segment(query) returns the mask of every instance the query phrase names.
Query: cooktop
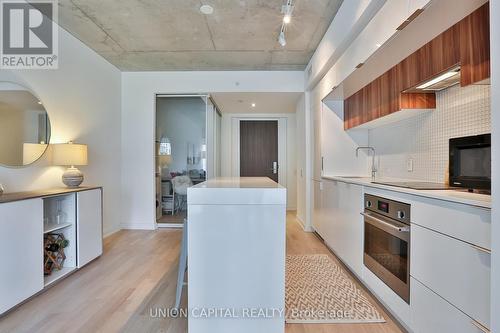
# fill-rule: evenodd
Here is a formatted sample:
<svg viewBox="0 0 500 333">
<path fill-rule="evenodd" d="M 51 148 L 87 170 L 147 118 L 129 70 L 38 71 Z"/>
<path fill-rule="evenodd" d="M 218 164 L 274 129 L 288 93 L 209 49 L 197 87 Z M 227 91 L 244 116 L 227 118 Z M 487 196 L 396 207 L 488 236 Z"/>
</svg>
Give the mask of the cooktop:
<svg viewBox="0 0 500 333">
<path fill-rule="evenodd" d="M 442 183 L 424 182 L 417 181 L 415 182 L 392 182 L 376 181 L 372 181 L 372 183 L 384 185 L 391 186 L 406 188 L 418 190 L 443 190 L 454 189 L 454 187 L 451 187 Z"/>
</svg>

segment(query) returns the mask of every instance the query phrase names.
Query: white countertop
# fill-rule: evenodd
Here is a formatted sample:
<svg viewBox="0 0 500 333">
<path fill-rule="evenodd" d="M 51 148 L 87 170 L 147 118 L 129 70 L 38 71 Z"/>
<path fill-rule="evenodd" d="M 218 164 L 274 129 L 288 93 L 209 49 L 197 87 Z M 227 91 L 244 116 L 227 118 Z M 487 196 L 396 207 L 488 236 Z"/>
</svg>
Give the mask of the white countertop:
<svg viewBox="0 0 500 333">
<path fill-rule="evenodd" d="M 328 180 L 333 180 L 370 187 L 419 196 L 441 200 L 465 204 L 485 208 L 491 209 L 491 196 L 482 194 L 470 193 L 465 190 L 418 190 L 406 188 L 385 185 L 372 183 L 370 177 L 355 177 L 333 176 L 324 176 L 321 178 Z M 398 179 L 377 179 L 377 183 L 385 180 L 390 181 L 398 181 Z M 404 182 L 408 180 L 400 180 Z"/>
<path fill-rule="evenodd" d="M 260 204 L 277 205 L 286 205 L 286 188 L 266 177 L 221 177 L 208 180 L 192 187 L 188 188 L 188 205 L 256 205 Z"/>
<path fill-rule="evenodd" d="M 282 186 L 274 181 L 267 177 L 219 177 L 217 178 L 213 178 L 192 187 L 195 188 L 255 188 L 283 188 Z"/>
</svg>

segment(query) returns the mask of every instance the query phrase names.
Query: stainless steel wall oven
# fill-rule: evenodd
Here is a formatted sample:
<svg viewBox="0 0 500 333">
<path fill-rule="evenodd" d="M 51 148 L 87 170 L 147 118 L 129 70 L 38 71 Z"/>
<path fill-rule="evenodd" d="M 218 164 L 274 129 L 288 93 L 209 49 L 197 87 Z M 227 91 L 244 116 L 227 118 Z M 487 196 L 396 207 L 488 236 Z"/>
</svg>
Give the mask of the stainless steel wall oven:
<svg viewBox="0 0 500 333">
<path fill-rule="evenodd" d="M 409 303 L 410 297 L 410 204 L 403 203 L 368 194 L 365 194 L 365 210 L 361 213 L 364 217 L 364 265 L 369 269 L 385 283 L 404 300 Z"/>
</svg>

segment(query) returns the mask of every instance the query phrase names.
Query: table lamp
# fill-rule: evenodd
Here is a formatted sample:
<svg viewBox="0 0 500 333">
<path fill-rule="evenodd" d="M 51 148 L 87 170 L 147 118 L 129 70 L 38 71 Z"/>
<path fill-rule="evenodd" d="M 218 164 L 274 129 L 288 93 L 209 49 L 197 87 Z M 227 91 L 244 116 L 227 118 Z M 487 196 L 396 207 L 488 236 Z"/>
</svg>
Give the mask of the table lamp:
<svg viewBox="0 0 500 333">
<path fill-rule="evenodd" d="M 88 165 L 88 158 L 87 145 L 77 144 L 70 142 L 65 144 L 54 144 L 52 152 L 53 160 L 53 165 L 69 166 L 62 176 L 62 180 L 65 185 L 69 187 L 78 187 L 83 182 L 84 178 L 83 173 L 74 166 Z"/>
</svg>

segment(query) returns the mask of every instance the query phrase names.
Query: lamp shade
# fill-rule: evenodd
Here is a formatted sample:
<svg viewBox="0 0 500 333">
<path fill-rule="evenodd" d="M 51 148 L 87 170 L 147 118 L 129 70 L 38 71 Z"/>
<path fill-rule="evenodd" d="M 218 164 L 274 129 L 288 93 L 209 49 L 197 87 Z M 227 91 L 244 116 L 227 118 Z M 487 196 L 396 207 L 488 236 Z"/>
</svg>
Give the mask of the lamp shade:
<svg viewBox="0 0 500 333">
<path fill-rule="evenodd" d="M 172 156 L 170 155 L 159 155 L 158 158 L 159 158 L 159 162 L 160 166 L 164 167 L 165 166 L 169 166 L 171 164 L 172 160 Z"/>
<path fill-rule="evenodd" d="M 70 166 L 74 166 L 87 165 L 88 161 L 87 145 L 79 144 L 68 143 L 66 144 L 54 144 L 52 152 L 53 160 L 53 165 Z"/>
</svg>

